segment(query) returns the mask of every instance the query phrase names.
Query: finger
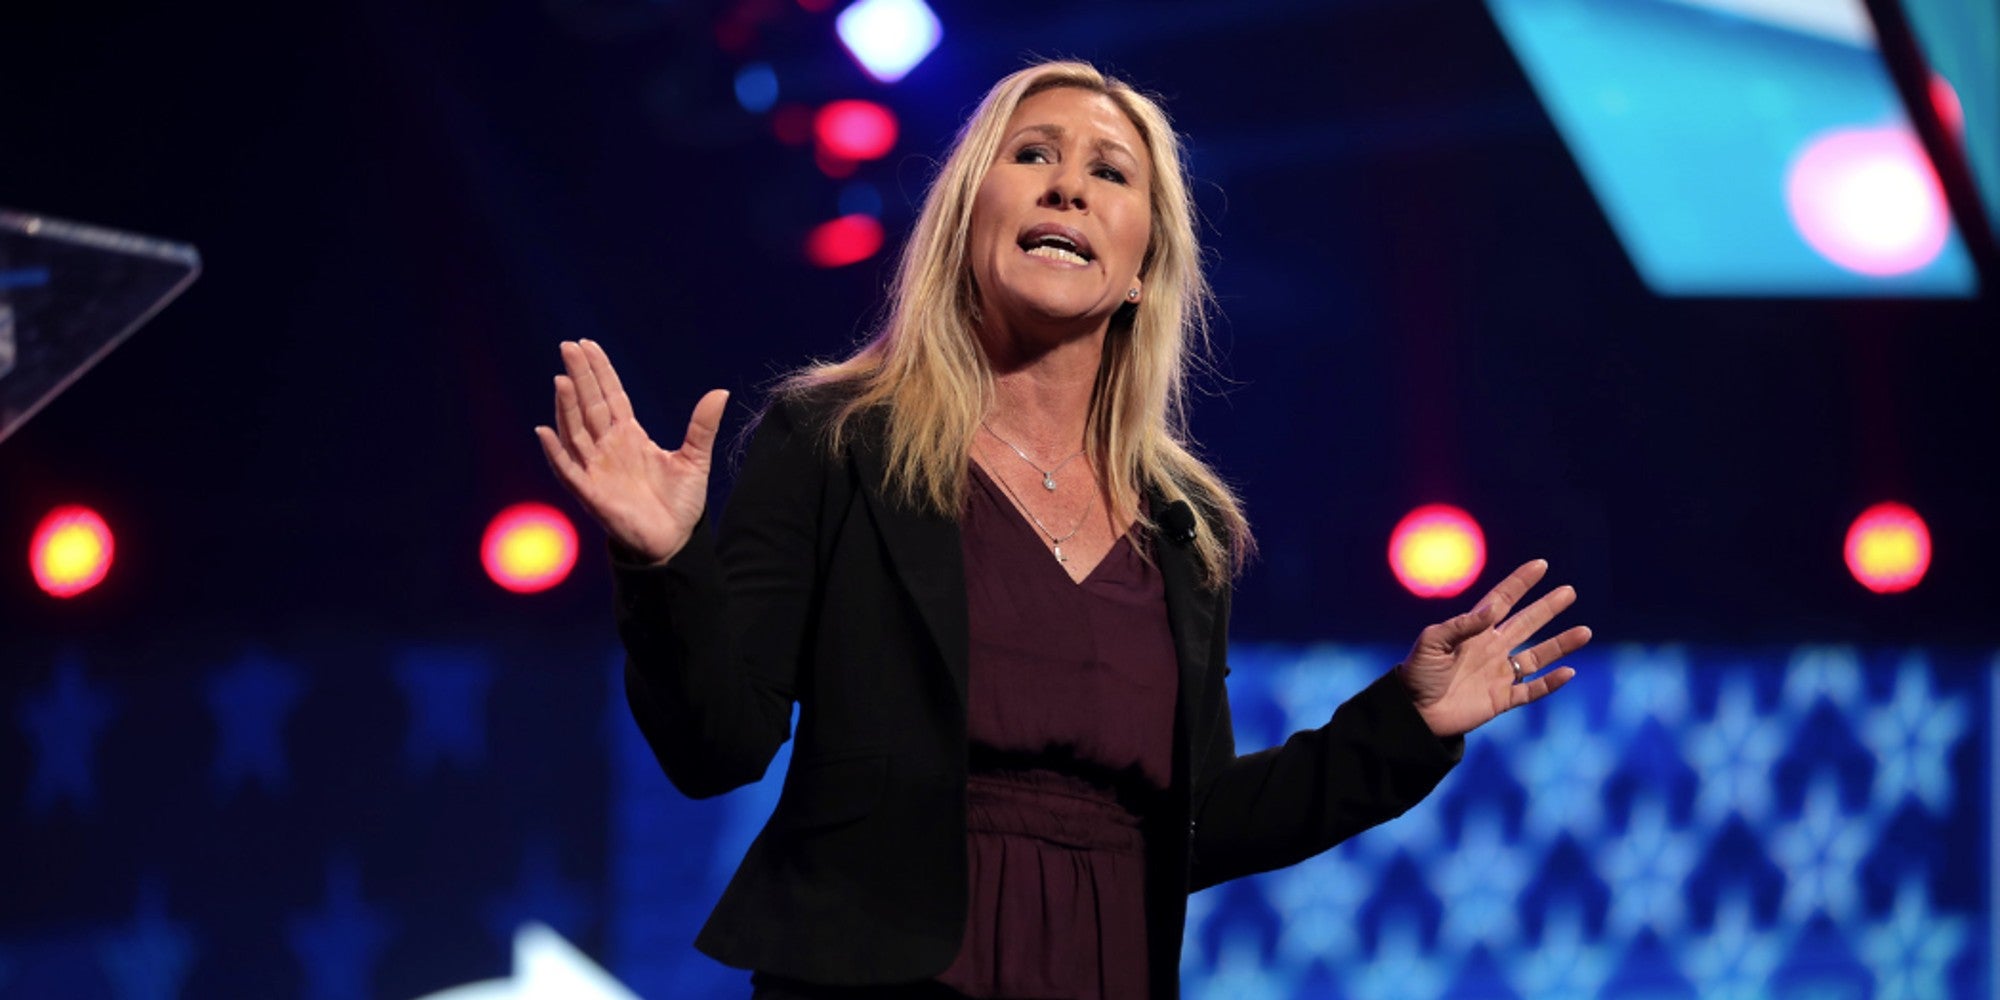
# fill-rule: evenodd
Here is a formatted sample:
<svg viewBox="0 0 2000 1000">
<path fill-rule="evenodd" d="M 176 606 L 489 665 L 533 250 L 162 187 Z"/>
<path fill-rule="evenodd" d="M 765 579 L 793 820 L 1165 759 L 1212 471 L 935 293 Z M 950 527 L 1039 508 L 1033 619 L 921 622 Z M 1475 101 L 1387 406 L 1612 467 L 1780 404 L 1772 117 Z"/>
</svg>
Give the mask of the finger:
<svg viewBox="0 0 2000 1000">
<path fill-rule="evenodd" d="M 622 387 L 622 383 L 604 350 L 595 341 L 585 339 L 580 342 L 591 372 L 602 392 L 613 420 L 626 420 L 635 419 L 629 396 Z"/>
<path fill-rule="evenodd" d="M 1523 564 L 1506 577 L 1482 598 L 1477 608 L 1483 608 L 1492 605 L 1499 609 L 1494 621 L 1502 620 L 1518 601 L 1543 577 L 1548 567 L 1547 560 L 1537 559 Z"/>
<path fill-rule="evenodd" d="M 586 494 L 588 479 L 586 472 L 566 448 L 555 431 L 547 426 L 538 426 L 533 429 L 552 470 L 565 487 L 588 505 Z"/>
<path fill-rule="evenodd" d="M 583 426 L 593 439 L 605 433 L 611 425 L 611 412 L 584 349 L 576 343 L 564 342 L 560 347 L 569 377 L 574 383 Z"/>
<path fill-rule="evenodd" d="M 1545 667 L 1558 661 L 1586 645 L 1592 639 L 1592 631 L 1586 626 L 1576 626 L 1551 639 L 1538 644 L 1530 649 L 1514 655 L 1512 659 L 1519 666 L 1524 677 L 1534 675 Z"/>
<path fill-rule="evenodd" d="M 1577 594 L 1573 586 L 1564 585 L 1554 589 L 1498 626 L 1501 636 L 1510 648 L 1527 641 L 1551 620 L 1574 604 Z"/>
<path fill-rule="evenodd" d="M 1575 669 L 1564 666 L 1549 671 L 1533 680 L 1515 685 L 1510 689 L 1510 708 L 1517 708 L 1541 699 L 1568 683 L 1575 675 Z"/>
<path fill-rule="evenodd" d="M 582 413 L 578 404 L 576 386 L 569 376 L 557 375 L 555 379 L 557 421 L 559 436 L 579 463 L 587 463 L 595 459 L 596 452 L 595 442 L 587 431 Z"/>
<path fill-rule="evenodd" d="M 1483 602 L 1472 610 L 1427 629 L 1426 633 L 1435 635 L 1439 645 L 1446 648 L 1455 646 L 1496 626 L 1504 613 L 1505 607 L 1490 602 Z"/>
<path fill-rule="evenodd" d="M 705 467 L 709 463 L 729 395 L 728 390 L 716 389 L 705 394 L 695 407 L 680 450 L 683 455 Z"/>
</svg>

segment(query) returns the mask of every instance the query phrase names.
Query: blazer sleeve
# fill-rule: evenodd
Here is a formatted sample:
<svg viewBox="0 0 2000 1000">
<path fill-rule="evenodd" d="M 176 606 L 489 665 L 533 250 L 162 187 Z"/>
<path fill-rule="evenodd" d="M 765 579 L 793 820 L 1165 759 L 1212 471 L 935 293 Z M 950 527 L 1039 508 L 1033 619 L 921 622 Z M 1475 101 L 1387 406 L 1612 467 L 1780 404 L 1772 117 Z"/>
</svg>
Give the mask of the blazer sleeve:
<svg viewBox="0 0 2000 1000">
<path fill-rule="evenodd" d="M 827 462 L 794 405 L 781 399 L 772 405 L 754 431 L 717 535 L 704 520 L 682 551 L 658 567 L 613 560 L 617 629 L 627 654 L 625 678 L 628 701 L 635 720 L 673 785 L 692 798 L 715 796 L 759 779 L 790 732 L 790 718 L 817 587 L 816 544 L 820 500 L 827 483 Z"/>
<path fill-rule="evenodd" d="M 1464 737 L 1442 740 L 1431 733 L 1392 670 L 1340 706 L 1325 725 L 1291 735 L 1282 745 L 1237 757 L 1226 687 L 1218 684 L 1220 703 L 1207 760 L 1215 761 L 1195 776 L 1191 834 L 1191 892 L 1232 879 L 1289 866 L 1324 851 L 1356 833 L 1402 814 L 1427 795 L 1463 756 Z M 1218 659 L 1226 657 L 1228 597 L 1225 590 L 1216 641 Z"/>
</svg>

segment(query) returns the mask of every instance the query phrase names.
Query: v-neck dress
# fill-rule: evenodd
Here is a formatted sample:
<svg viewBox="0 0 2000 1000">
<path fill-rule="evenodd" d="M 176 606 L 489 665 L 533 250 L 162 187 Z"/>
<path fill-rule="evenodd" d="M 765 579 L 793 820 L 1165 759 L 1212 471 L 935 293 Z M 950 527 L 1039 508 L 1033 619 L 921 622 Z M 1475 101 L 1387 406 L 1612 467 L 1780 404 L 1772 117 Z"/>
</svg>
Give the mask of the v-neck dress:
<svg viewBox="0 0 2000 1000">
<path fill-rule="evenodd" d="M 1169 786 L 1177 669 L 1161 576 L 1130 534 L 1121 538 L 1083 581 L 1075 582 L 999 486 L 975 465 L 961 534 L 967 582 L 970 633 L 968 707 L 971 766 L 968 787 L 969 914 L 962 952 L 938 980 L 973 998 L 1115 1000 L 1146 995 L 1145 850 L 1141 819 L 1146 804 Z"/>
</svg>

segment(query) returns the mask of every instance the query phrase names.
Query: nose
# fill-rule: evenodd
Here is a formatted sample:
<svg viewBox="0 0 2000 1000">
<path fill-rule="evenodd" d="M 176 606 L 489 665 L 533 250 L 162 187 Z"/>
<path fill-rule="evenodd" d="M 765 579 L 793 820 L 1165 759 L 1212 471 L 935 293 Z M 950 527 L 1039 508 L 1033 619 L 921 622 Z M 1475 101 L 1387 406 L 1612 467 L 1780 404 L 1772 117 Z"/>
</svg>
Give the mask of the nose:
<svg viewBox="0 0 2000 1000">
<path fill-rule="evenodd" d="M 1066 165 L 1056 170 L 1050 178 L 1048 189 L 1040 199 L 1040 203 L 1043 207 L 1057 209 L 1070 208 L 1081 211 L 1086 208 L 1081 177 Z"/>
</svg>

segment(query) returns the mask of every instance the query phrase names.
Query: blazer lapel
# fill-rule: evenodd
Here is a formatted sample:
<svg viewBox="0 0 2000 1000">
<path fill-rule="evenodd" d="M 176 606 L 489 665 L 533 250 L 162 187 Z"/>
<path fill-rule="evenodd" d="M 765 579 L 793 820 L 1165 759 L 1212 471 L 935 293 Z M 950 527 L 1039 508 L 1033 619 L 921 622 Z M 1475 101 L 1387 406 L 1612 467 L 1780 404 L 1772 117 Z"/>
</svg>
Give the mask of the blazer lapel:
<svg viewBox="0 0 2000 1000">
<path fill-rule="evenodd" d="M 956 522 L 935 515 L 913 512 L 888 497 L 884 491 L 886 480 L 878 434 L 855 434 L 852 455 L 861 479 L 861 490 L 897 572 L 938 647 L 951 678 L 962 710 L 967 707 L 969 631 L 967 595 L 960 533 Z"/>
<path fill-rule="evenodd" d="M 1202 586 L 1202 568 L 1192 543 L 1182 543 L 1157 535 L 1153 548 L 1163 578 L 1170 626 L 1176 650 L 1180 676 L 1178 707 L 1178 722 L 1186 732 L 1193 732 L 1196 703 L 1205 696 L 1215 619 L 1213 593 Z M 1160 493 L 1151 490 L 1149 500 L 1155 512 L 1163 510 L 1168 502 Z"/>
</svg>

